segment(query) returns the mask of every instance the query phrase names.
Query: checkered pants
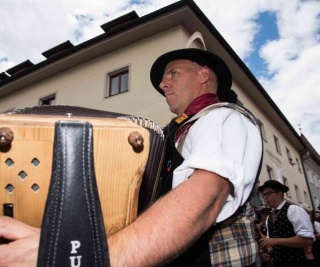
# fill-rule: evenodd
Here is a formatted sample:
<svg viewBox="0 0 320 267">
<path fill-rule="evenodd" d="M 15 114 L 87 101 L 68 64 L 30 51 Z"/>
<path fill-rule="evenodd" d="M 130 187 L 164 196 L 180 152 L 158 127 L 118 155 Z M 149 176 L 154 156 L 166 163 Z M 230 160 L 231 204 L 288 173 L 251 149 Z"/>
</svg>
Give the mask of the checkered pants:
<svg viewBox="0 0 320 267">
<path fill-rule="evenodd" d="M 257 248 L 258 248 L 254 238 L 255 237 L 254 230 L 254 215 L 253 211 L 249 205 L 247 205 L 246 210 L 237 216 L 228 226 L 212 228 L 211 239 L 209 243 L 211 262 L 213 267 L 241 267 L 249 265 L 256 261 Z"/>
</svg>

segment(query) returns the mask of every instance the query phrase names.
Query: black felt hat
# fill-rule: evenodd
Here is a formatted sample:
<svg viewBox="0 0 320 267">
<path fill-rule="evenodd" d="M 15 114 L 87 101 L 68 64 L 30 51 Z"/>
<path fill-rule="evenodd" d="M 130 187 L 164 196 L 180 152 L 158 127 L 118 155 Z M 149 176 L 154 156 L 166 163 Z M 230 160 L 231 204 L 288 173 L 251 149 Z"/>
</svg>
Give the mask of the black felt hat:
<svg viewBox="0 0 320 267">
<path fill-rule="evenodd" d="M 184 59 L 192 61 L 202 66 L 206 66 L 213 70 L 216 75 L 218 79 L 218 96 L 221 101 L 227 101 L 230 97 L 231 88 L 232 82 L 232 78 L 231 73 L 228 67 L 224 61 L 218 56 L 208 51 L 200 49 L 190 48 L 185 49 L 181 49 L 168 52 L 159 57 L 154 63 L 151 68 L 150 75 L 151 82 L 156 90 L 164 96 L 164 93 L 159 86 L 162 80 L 163 74 L 167 64 L 175 60 Z"/>
<path fill-rule="evenodd" d="M 272 188 L 277 189 L 285 193 L 286 192 L 290 189 L 289 188 L 281 183 L 275 180 L 268 180 L 261 186 L 260 186 L 258 190 L 261 192 L 266 188 Z"/>
</svg>

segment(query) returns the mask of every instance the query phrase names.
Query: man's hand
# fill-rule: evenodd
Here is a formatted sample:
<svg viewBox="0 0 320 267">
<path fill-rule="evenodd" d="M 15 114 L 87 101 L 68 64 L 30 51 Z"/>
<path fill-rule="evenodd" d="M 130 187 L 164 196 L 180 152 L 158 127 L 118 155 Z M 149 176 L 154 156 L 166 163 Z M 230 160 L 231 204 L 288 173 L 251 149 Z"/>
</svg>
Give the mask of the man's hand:
<svg viewBox="0 0 320 267">
<path fill-rule="evenodd" d="M 267 249 L 271 247 L 278 246 L 283 246 L 297 248 L 301 248 L 312 245 L 313 241 L 311 238 L 307 238 L 299 236 L 292 236 L 294 237 L 284 238 L 262 238 L 259 243 L 262 249 Z"/>
<path fill-rule="evenodd" d="M 265 250 L 260 249 L 259 252 L 261 259 L 265 262 L 267 262 L 271 260 L 272 258 L 273 249 L 270 247 L 269 249 Z"/>
<path fill-rule="evenodd" d="M 0 245 L 0 267 L 32 267 L 36 266 L 37 258 L 40 236 L 40 229 L 27 225 L 21 222 L 6 216 L 2 216 L 0 219 L 0 237 L 12 241 L 9 243 Z"/>
<path fill-rule="evenodd" d="M 277 245 L 276 240 L 276 238 L 270 238 L 264 237 L 260 239 L 259 243 L 261 247 L 261 248 L 265 250 L 269 248 Z"/>
<path fill-rule="evenodd" d="M 266 262 L 271 260 L 271 258 L 270 254 L 269 254 L 266 252 L 262 250 L 260 252 L 260 256 L 262 260 L 262 261 Z"/>
</svg>

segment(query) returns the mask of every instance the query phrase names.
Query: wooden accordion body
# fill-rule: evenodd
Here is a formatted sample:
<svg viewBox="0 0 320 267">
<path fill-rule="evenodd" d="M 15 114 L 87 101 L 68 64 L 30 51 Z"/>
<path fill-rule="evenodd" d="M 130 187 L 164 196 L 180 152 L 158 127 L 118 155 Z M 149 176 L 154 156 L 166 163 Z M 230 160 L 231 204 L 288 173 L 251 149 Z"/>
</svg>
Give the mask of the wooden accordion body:
<svg viewBox="0 0 320 267">
<path fill-rule="evenodd" d="M 35 115 L 13 114 L 0 114 L 0 132 L 11 130 L 13 134 L 13 141 L 8 145 L 0 145 L 0 202 L 4 210 L 13 210 L 13 217 L 33 226 L 41 227 L 41 224 L 51 176 L 53 155 L 54 125 L 56 121 L 87 121 L 93 125 L 94 165 L 99 195 L 107 234 L 111 235 L 130 223 L 136 218 L 138 210 L 138 198 L 150 151 L 151 140 L 149 130 L 127 119 L 87 117 Z M 138 134 L 143 140 L 143 146 L 137 149 L 130 142 L 130 137 L 132 133 Z M 5 139 L 2 132 L 2 142 Z"/>
</svg>

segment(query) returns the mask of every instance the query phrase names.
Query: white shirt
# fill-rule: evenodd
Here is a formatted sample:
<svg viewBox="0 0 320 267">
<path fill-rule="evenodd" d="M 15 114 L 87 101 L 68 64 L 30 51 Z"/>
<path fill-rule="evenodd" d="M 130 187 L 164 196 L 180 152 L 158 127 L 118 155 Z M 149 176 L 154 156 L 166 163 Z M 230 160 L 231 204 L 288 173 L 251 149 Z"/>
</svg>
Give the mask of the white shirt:
<svg viewBox="0 0 320 267">
<path fill-rule="evenodd" d="M 287 216 L 288 220 L 293 224 L 295 234 L 299 236 L 307 238 L 311 238 L 315 241 L 314 233 L 312 225 L 309 214 L 301 207 L 297 205 L 290 205 L 288 209 Z M 280 210 L 284 205 L 285 205 L 286 201 L 285 199 L 276 209 Z M 268 220 L 270 216 L 268 216 L 267 220 L 266 218 L 267 237 L 269 237 L 268 224 Z"/>
<path fill-rule="evenodd" d="M 320 223 L 316 221 L 314 221 L 314 229 L 317 234 L 320 234 Z"/>
<path fill-rule="evenodd" d="M 185 138 L 182 149 L 182 155 L 185 160 L 182 164 L 175 169 L 173 177 L 173 188 L 179 185 L 190 177 L 195 169 L 201 169 L 213 172 L 228 179 L 234 185 L 234 196 L 229 195 L 216 221 L 219 222 L 231 216 L 248 198 L 253 188 L 262 153 L 262 140 L 258 128 L 246 117 L 240 113 L 230 108 L 222 107 L 213 110 L 198 119 L 190 128 Z"/>
</svg>

